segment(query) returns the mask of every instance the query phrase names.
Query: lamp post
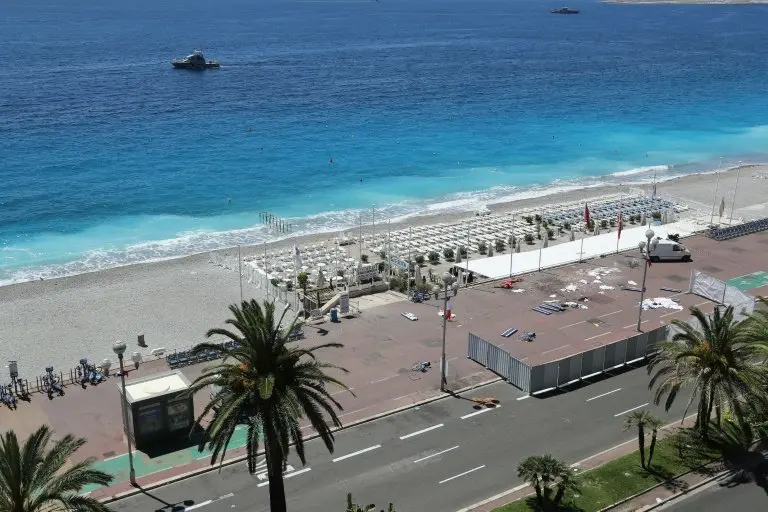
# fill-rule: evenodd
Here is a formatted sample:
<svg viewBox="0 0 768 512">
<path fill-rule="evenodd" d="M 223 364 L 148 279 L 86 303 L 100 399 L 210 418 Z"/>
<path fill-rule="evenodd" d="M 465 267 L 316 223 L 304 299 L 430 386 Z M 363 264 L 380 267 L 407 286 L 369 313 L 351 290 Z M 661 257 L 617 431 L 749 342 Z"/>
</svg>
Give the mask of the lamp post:
<svg viewBox="0 0 768 512">
<path fill-rule="evenodd" d="M 124 353 L 126 349 L 126 343 L 119 340 L 114 342 L 113 347 L 113 352 L 117 355 L 119 362 L 122 389 L 121 406 L 125 434 L 128 442 L 129 470 L 129 480 L 132 486 L 137 487 L 135 475 L 131 442 L 131 436 L 129 432 L 128 425 L 127 414 L 125 406 L 127 398 L 126 397 L 126 390 L 124 364 Z"/>
<path fill-rule="evenodd" d="M 449 298 L 449 286 L 453 291 L 453 296 L 457 295 L 459 287 L 454 278 L 450 273 L 446 272 L 442 275 L 442 280 L 444 284 L 444 300 L 443 315 L 442 338 L 441 372 L 440 388 L 443 392 L 447 391 L 446 366 L 447 366 L 446 357 L 446 334 L 448 315 L 447 307 Z"/>
<path fill-rule="evenodd" d="M 647 270 L 651 261 L 651 252 L 655 249 L 658 244 L 658 240 L 654 240 L 655 232 L 650 228 L 645 232 L 645 236 L 648 242 L 641 241 L 637 244 L 642 255 L 645 248 L 644 261 L 644 271 L 642 284 L 639 310 L 638 315 L 638 319 L 636 328 L 637 332 L 641 332 L 640 325 L 641 327 L 642 305 L 646 286 Z"/>
</svg>

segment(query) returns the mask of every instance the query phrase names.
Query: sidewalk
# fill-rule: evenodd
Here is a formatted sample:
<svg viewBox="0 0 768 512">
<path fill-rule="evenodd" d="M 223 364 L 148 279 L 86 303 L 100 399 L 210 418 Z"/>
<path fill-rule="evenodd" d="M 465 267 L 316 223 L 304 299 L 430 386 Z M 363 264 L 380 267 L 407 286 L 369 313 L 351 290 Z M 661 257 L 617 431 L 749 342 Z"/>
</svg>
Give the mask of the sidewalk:
<svg viewBox="0 0 768 512">
<path fill-rule="evenodd" d="M 332 342 L 344 342 L 344 349 L 327 349 L 320 358 L 351 370 L 340 379 L 350 387 L 354 394 L 341 390 L 333 393 L 344 409 L 339 415 L 345 427 L 385 414 L 444 396 L 439 389 L 439 368 L 441 324 L 432 305 L 401 302 L 368 309 L 361 318 L 304 328 L 308 338 L 300 343 L 310 345 Z M 114 376 L 97 386 L 67 385 L 65 396 L 48 400 L 44 394 L 33 394 L 30 402 L 20 402 L 16 412 L 0 408 L 0 431 L 13 430 L 23 439 L 43 424 L 50 425 L 58 437 L 68 433 L 87 438 L 88 442 L 77 452 L 74 462 L 90 457 L 97 459 L 95 467 L 115 476 L 110 488 L 85 488 L 94 497 L 105 499 L 133 489 L 128 482 L 128 459 L 126 442 L 123 435 L 118 388 L 120 380 Z M 138 483 L 144 488 L 181 475 L 210 468 L 210 452 L 199 453 L 195 445 L 173 452 L 153 457 L 134 451 L 134 464 Z M 449 388 L 457 390 L 500 379 L 496 375 L 466 358 L 467 327 L 449 323 L 447 351 Z M 136 371 L 130 363 L 127 381 L 169 370 L 163 359 L 142 364 Z M 245 455 L 244 432 L 236 435 L 227 453 L 227 461 Z M 411 365 L 420 360 L 431 360 L 432 368 L 426 373 L 410 373 Z M 206 363 L 182 368 L 183 373 L 192 382 L 200 373 Z M 203 410 L 207 393 L 198 393 L 194 398 L 196 414 Z M 420 316 L 420 322 L 408 322 L 399 315 L 403 311 L 414 311 Z M 305 429 L 308 437 L 313 433 Z"/>
<path fill-rule="evenodd" d="M 609 507 L 603 510 L 622 511 L 634 511 L 651 504 L 655 504 L 669 496 L 695 483 L 708 478 L 708 474 L 690 473 L 675 482 L 675 490 L 661 484 L 656 489 L 638 495 L 634 498 L 620 505 Z M 637 451 L 637 439 L 634 438 L 570 465 L 578 472 L 584 472 L 598 467 L 608 462 Z M 527 483 L 521 485 L 463 509 L 457 512 L 491 512 L 496 508 L 532 495 L 535 491 Z M 678 420 L 663 427 L 659 433 L 659 441 L 675 431 L 681 425 Z M 692 425 L 695 415 L 691 415 L 685 419 L 684 425 Z"/>
</svg>

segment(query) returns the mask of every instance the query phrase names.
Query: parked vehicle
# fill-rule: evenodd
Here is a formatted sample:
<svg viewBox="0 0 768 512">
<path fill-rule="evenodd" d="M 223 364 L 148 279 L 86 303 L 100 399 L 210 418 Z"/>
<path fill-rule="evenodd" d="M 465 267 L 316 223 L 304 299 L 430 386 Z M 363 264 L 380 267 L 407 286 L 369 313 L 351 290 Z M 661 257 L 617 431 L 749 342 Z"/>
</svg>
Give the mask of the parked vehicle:
<svg viewBox="0 0 768 512">
<path fill-rule="evenodd" d="M 658 243 L 655 248 L 650 251 L 650 259 L 652 262 L 667 261 L 691 261 L 691 253 L 685 246 L 672 240 L 658 239 Z"/>
</svg>

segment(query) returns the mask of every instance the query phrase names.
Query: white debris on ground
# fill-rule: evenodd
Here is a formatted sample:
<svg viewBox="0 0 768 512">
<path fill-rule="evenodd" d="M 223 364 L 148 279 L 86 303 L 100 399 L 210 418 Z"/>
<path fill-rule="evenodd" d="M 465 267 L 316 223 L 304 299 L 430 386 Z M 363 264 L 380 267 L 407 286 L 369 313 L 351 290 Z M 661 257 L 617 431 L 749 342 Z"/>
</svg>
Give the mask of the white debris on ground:
<svg viewBox="0 0 768 512">
<path fill-rule="evenodd" d="M 612 290 L 616 288 L 614 286 L 606 285 L 601 284 L 599 287 L 602 290 Z"/>
<path fill-rule="evenodd" d="M 651 299 L 645 299 L 642 303 L 642 310 L 657 309 L 662 309 L 681 310 L 684 308 L 673 300 L 665 297 L 659 297 Z"/>
<path fill-rule="evenodd" d="M 587 274 L 588 275 L 595 278 L 600 278 L 606 275 L 613 273 L 620 272 L 620 269 L 613 267 L 598 267 L 588 271 Z"/>
<path fill-rule="evenodd" d="M 628 283 L 628 285 L 632 286 L 636 286 L 637 284 L 637 283 L 631 280 L 629 280 Z"/>
<path fill-rule="evenodd" d="M 580 282 L 582 284 L 588 284 L 588 281 L 587 280 L 581 279 Z"/>
<path fill-rule="evenodd" d="M 574 283 L 573 285 L 572 283 L 567 285 L 559 291 L 566 292 L 573 292 L 578 290 L 578 288 Z"/>
<path fill-rule="evenodd" d="M 567 301 L 569 302 L 564 302 L 563 305 L 572 308 L 584 309 L 588 309 L 588 306 L 578 303 L 579 302 Z"/>
<path fill-rule="evenodd" d="M 556 294 L 552 294 L 548 297 L 552 298 L 556 298 L 557 296 Z"/>
<path fill-rule="evenodd" d="M 512 289 L 512 292 L 515 293 L 522 293 L 526 291 L 523 289 L 519 289 L 519 288 L 517 289 Z"/>
</svg>

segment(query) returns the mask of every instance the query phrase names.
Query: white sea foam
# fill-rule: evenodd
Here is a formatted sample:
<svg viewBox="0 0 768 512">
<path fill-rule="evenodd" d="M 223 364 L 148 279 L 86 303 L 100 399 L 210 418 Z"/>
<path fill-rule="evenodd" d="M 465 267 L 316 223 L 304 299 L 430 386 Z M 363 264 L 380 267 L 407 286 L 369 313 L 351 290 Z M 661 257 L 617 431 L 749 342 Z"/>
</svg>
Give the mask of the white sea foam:
<svg viewBox="0 0 768 512">
<path fill-rule="evenodd" d="M 653 172 L 663 172 L 667 171 L 671 168 L 666 165 L 655 165 L 653 166 L 647 166 L 634 168 L 622 171 L 618 171 L 611 174 L 611 176 L 621 177 L 622 176 L 629 176 Z"/>
</svg>

